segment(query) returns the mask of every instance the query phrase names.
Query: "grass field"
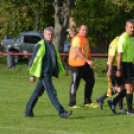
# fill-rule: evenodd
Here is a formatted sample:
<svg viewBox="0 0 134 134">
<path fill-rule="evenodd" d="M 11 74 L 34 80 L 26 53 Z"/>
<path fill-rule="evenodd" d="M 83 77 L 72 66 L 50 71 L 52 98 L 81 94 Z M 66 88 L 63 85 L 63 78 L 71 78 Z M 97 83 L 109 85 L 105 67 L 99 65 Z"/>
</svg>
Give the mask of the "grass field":
<svg viewBox="0 0 134 134">
<path fill-rule="evenodd" d="M 18 64 L 15 69 L 7 69 L 4 59 L 0 59 L 0 134 L 134 134 L 134 116 L 128 116 L 117 111 L 117 114 L 115 115 L 111 112 L 105 100 L 103 107 L 105 109 L 101 110 L 98 108 L 95 109 L 89 108 L 74 109 L 72 115 L 67 119 L 61 119 L 58 115 L 56 111 L 50 102 L 45 92 L 42 97 L 41 96 L 34 110 L 35 118 L 25 118 L 24 115 L 26 104 L 34 89 L 37 81 L 33 84 L 29 82 L 29 73 L 27 70 L 28 67 L 27 64 L 28 63 Z M 71 79 L 71 74 L 67 77 L 61 77 L 59 83 L 57 83 L 57 79 L 53 78 L 53 82 L 57 91 L 58 96 L 59 100 L 66 110 L 69 110 L 68 106 L 69 94 L 69 87 Z M 107 77 L 101 77 L 95 76 L 96 81 L 92 97 L 93 102 L 95 103 L 95 98 L 103 94 L 107 89 Z M 83 89 L 84 85 L 84 81 L 81 81 L 81 83 L 77 93 L 77 105 L 83 106 L 84 95 L 84 91 Z M 124 107 L 126 107 L 126 102 L 124 98 Z"/>
</svg>

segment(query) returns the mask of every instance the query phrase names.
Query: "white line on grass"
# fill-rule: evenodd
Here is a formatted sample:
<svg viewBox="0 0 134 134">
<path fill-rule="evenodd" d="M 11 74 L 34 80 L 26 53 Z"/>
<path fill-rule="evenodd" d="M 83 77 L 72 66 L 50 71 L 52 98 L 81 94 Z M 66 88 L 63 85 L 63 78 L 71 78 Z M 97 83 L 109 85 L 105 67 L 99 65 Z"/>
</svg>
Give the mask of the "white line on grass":
<svg viewBox="0 0 134 134">
<path fill-rule="evenodd" d="M 16 129 L 20 130 L 19 129 L 23 130 L 27 131 L 25 130 L 30 131 L 35 131 L 33 132 L 38 131 L 47 132 L 57 134 L 85 134 L 83 133 L 75 132 L 75 133 L 63 131 L 51 130 L 42 129 L 38 128 L 39 129 L 33 128 L 24 128 L 10 127 L 0 127 L 0 129 L 11 129 L 18 130 Z"/>
</svg>

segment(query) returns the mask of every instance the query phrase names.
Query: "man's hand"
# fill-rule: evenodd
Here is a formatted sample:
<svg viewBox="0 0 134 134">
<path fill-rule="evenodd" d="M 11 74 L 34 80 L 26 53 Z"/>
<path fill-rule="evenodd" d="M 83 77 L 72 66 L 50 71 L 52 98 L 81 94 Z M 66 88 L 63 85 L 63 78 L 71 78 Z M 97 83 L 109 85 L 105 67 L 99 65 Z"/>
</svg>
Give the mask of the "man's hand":
<svg viewBox="0 0 134 134">
<path fill-rule="evenodd" d="M 57 82 L 59 82 L 59 78 L 57 78 Z"/>
<path fill-rule="evenodd" d="M 35 82 L 36 77 L 30 77 L 30 81 L 31 83 Z"/>
<path fill-rule="evenodd" d="M 116 71 L 116 75 L 117 77 L 121 77 L 121 71 Z"/>
<path fill-rule="evenodd" d="M 89 60 L 86 62 L 91 66 L 93 66 L 95 63 L 93 61 Z"/>
<path fill-rule="evenodd" d="M 81 51 L 82 51 L 80 47 L 75 47 L 76 54 L 82 59 L 86 62 L 91 66 L 93 66 L 95 63 L 84 56 Z"/>
<path fill-rule="evenodd" d="M 107 76 L 110 77 L 111 77 L 112 73 L 112 71 L 108 70 L 107 72 Z"/>
</svg>

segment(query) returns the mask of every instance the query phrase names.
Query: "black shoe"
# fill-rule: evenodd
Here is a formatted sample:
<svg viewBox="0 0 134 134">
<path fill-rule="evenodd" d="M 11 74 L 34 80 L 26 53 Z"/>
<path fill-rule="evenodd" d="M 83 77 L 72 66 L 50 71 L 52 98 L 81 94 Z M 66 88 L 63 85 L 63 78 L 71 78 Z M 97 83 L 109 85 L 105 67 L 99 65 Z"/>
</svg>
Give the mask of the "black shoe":
<svg viewBox="0 0 134 134">
<path fill-rule="evenodd" d="M 25 113 L 24 117 L 35 117 L 33 114 L 27 115 Z"/>
<path fill-rule="evenodd" d="M 115 105 L 113 104 L 113 100 L 108 100 L 107 102 L 110 108 L 114 114 L 116 114 L 115 109 Z"/>
<path fill-rule="evenodd" d="M 73 112 L 71 109 L 70 111 L 66 111 L 64 112 L 62 117 L 60 118 L 64 118 L 62 119 L 69 117 Z"/>
<path fill-rule="evenodd" d="M 98 107 L 102 110 L 102 104 L 103 102 L 99 96 L 97 99 L 96 97 L 96 102 L 98 103 Z"/>
<path fill-rule="evenodd" d="M 132 111 L 127 111 L 127 115 L 134 115 L 134 110 L 130 110 Z"/>
<path fill-rule="evenodd" d="M 118 111 L 123 113 L 127 113 L 127 110 L 124 108 L 119 108 Z"/>
</svg>

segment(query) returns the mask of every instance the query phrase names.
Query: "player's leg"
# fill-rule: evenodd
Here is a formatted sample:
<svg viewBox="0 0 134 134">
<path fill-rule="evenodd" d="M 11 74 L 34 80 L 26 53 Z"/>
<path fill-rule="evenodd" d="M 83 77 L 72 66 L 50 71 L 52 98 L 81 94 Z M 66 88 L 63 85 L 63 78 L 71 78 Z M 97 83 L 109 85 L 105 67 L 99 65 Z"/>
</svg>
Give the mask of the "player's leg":
<svg viewBox="0 0 134 134">
<path fill-rule="evenodd" d="M 97 108 L 98 107 L 95 103 L 94 105 L 91 98 L 92 94 L 95 81 L 93 70 L 91 68 L 88 64 L 86 64 L 84 70 L 85 72 L 83 76 L 82 77 L 86 83 L 85 85 L 84 96 L 84 106 L 93 108 Z"/>
<path fill-rule="evenodd" d="M 126 89 L 126 98 L 128 110 L 127 113 L 129 115 L 134 115 L 134 112 L 132 107 L 133 93 L 132 95 L 133 91 L 133 72 L 132 63 L 122 63 L 122 68 L 123 66 L 122 71 L 122 77 L 125 83 Z M 108 103 L 110 107 L 114 114 L 115 112 L 115 106 L 118 99 L 115 99 L 115 101 L 110 101 L 109 99 Z M 122 93 L 122 97 L 125 96 L 125 89 L 120 93 Z"/>
<path fill-rule="evenodd" d="M 116 84 L 115 73 L 116 75 L 116 68 L 114 65 L 112 71 L 112 76 L 110 77 L 113 87 L 111 88 L 112 94 L 113 96 L 116 92 L 116 91 L 114 87 Z M 103 104 L 105 99 L 108 98 L 107 93 L 106 91 L 102 96 L 96 98 L 96 102 L 97 102 L 100 109 L 102 110 L 103 108 Z"/>
<path fill-rule="evenodd" d="M 74 108 L 80 108 L 80 107 L 76 105 L 76 92 L 78 88 L 81 78 L 81 73 L 79 69 L 80 68 L 71 68 L 72 74 L 72 81 L 70 85 L 70 89 L 69 96 L 70 97 L 69 104 L 70 109 L 71 107 Z"/>
<path fill-rule="evenodd" d="M 130 115 L 134 115 L 134 111 L 132 106 L 133 96 L 133 82 L 132 82 L 128 84 L 125 84 L 127 90 L 126 93 L 126 98 L 128 110 L 127 114 Z"/>
<path fill-rule="evenodd" d="M 59 102 L 57 97 L 57 93 L 56 90 L 53 85 L 51 78 L 51 76 L 44 76 L 46 77 L 42 78 L 42 82 L 46 90 L 48 96 L 51 102 L 57 111 L 60 117 L 62 118 L 66 118 L 72 114 L 72 110 L 68 111 L 65 111 L 65 110 L 61 104 Z"/>
<path fill-rule="evenodd" d="M 110 108 L 114 114 L 116 113 L 115 110 L 116 105 L 118 102 L 123 103 L 119 101 L 122 99 L 124 99 L 122 98 L 126 96 L 126 89 L 122 89 L 121 85 L 119 88 L 118 86 L 118 92 L 119 90 L 122 92 L 118 93 L 118 94 L 115 98 L 107 101 Z M 120 106 L 120 109 L 121 107 L 120 111 L 126 113 L 127 112 L 126 109 L 125 109 L 121 106 L 122 104 Z M 116 88 L 117 90 L 117 87 Z"/>
<path fill-rule="evenodd" d="M 128 108 L 127 115 L 134 115 L 134 111 L 132 106 L 133 96 L 133 87 L 134 89 L 133 84 L 134 79 L 133 72 L 133 64 L 131 63 L 124 63 L 123 61 L 122 65 L 123 69 L 123 73 L 126 89 L 126 96 L 127 106 Z"/>
<path fill-rule="evenodd" d="M 25 116 L 29 116 L 33 117 L 34 116 L 33 111 L 33 109 L 36 104 L 38 100 L 38 97 L 42 95 L 43 94 L 45 89 L 43 84 L 40 78 L 39 80 L 34 91 L 29 100 L 26 106 L 25 115 Z"/>
</svg>

